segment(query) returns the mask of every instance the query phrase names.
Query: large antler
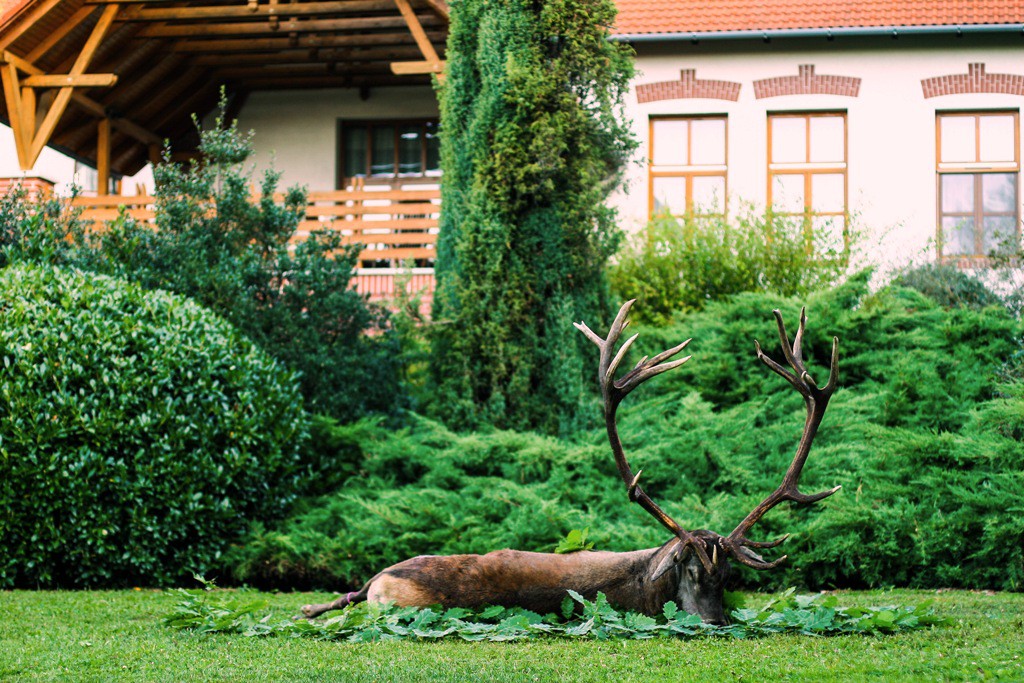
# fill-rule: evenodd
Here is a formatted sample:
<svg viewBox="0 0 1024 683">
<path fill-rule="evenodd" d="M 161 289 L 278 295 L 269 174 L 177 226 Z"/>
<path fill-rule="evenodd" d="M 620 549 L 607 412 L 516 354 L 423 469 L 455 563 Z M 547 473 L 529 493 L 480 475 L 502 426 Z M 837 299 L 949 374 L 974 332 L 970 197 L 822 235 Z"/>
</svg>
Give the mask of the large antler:
<svg viewBox="0 0 1024 683">
<path fill-rule="evenodd" d="M 788 381 L 804 398 L 807 408 L 807 416 L 803 433 L 794 458 L 779 487 L 758 505 L 750 513 L 723 542 L 727 550 L 740 562 L 756 569 L 771 569 L 787 559 L 785 555 L 772 562 L 767 562 L 748 548 L 769 548 L 777 546 L 787 539 L 788 534 L 772 542 L 755 542 L 745 538 L 748 531 L 770 510 L 781 502 L 787 500 L 799 503 L 814 503 L 834 494 L 841 486 L 815 494 L 807 495 L 798 491 L 799 479 L 817 430 L 823 418 L 828 402 L 836 388 L 838 355 L 838 339 L 834 336 L 828 382 L 820 389 L 806 370 L 802 356 L 802 342 L 806 321 L 805 312 L 802 308 L 797 334 L 791 347 L 780 310 L 773 311 L 777 321 L 782 350 L 792 372 L 763 353 L 759 344 L 755 341 L 757 356 L 765 365 Z"/>
<path fill-rule="evenodd" d="M 649 359 L 645 355 L 633 369 L 616 381 L 615 375 L 628 350 L 639 335 L 632 335 L 615 353 L 615 347 L 623 331 L 628 324 L 626 317 L 635 300 L 630 300 L 622 305 L 609 331 L 607 338 L 603 339 L 582 322 L 573 324 L 600 348 L 599 378 L 603 399 L 607 433 L 619 473 L 627 487 L 628 497 L 653 516 L 682 542 L 682 547 L 692 546 L 707 571 L 712 571 L 713 563 L 708 557 L 703 544 L 690 533 L 683 529 L 660 508 L 638 484 L 642 470 L 634 474 L 624 454 L 616 423 L 616 411 L 619 404 L 632 390 L 650 378 L 679 366 L 689 360 L 690 356 L 663 363 L 686 347 L 688 340 Z"/>
</svg>

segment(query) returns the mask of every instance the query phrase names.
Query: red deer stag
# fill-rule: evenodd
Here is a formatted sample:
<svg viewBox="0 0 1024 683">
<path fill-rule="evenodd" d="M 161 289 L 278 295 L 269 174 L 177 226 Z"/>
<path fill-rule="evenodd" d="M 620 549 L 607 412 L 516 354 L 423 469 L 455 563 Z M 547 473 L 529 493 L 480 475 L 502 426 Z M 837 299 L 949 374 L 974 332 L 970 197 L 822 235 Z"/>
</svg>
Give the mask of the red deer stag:
<svg viewBox="0 0 1024 683">
<path fill-rule="evenodd" d="M 623 305 L 604 340 L 582 323 L 574 325 L 600 348 L 599 376 L 608 436 L 619 474 L 626 485 L 629 499 L 636 502 L 674 535 L 661 547 L 622 553 L 587 551 L 564 554 L 535 553 L 505 549 L 483 555 L 420 556 L 395 564 L 373 577 L 360 589 L 328 603 L 304 606 L 301 613 L 309 619 L 359 601 L 392 601 L 401 606 L 477 607 L 486 604 L 518 606 L 541 613 L 556 612 L 570 588 L 593 600 L 599 591 L 617 608 L 653 615 L 660 613 L 664 604 L 672 599 L 682 609 L 714 624 L 727 624 L 722 601 L 724 584 L 730 569 L 729 558 L 756 569 L 771 569 L 785 560 L 786 556 L 767 562 L 755 550 L 779 546 L 789 535 L 770 542 L 751 541 L 746 534 L 766 513 L 781 502 L 813 503 L 834 494 L 840 487 L 810 495 L 798 491 L 799 478 L 837 380 L 838 340 L 834 338 L 828 382 L 819 389 L 803 365 L 802 344 L 806 320 L 803 310 L 795 339 L 791 345 L 779 310 L 774 311 L 787 368 L 765 355 L 755 341 L 757 357 L 773 371 L 783 377 L 804 397 L 808 417 L 794 458 L 779 487 L 749 513 L 727 537 L 708 530 L 687 531 L 670 518 L 639 485 L 641 471 L 634 473 L 625 456 L 616 426 L 616 411 L 622 399 L 642 383 L 687 361 L 691 357 L 665 362 L 682 350 L 690 340 L 641 362 L 619 379 L 614 377 L 636 334 L 616 349 L 632 300 Z"/>
</svg>

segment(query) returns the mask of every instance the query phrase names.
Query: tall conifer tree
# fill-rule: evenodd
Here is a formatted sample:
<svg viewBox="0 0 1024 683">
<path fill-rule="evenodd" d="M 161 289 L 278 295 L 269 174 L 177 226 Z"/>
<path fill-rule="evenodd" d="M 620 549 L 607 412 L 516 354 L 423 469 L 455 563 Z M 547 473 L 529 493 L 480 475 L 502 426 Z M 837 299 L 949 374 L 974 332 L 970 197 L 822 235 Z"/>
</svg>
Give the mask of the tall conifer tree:
<svg viewBox="0 0 1024 683">
<path fill-rule="evenodd" d="M 621 239 L 615 213 L 604 202 L 622 180 L 622 169 L 636 145 L 622 110 L 633 69 L 631 49 L 607 39 L 616 11 L 612 0 L 452 0 L 446 80 L 440 87 L 443 183 L 434 316 L 438 324 L 431 355 L 435 411 L 457 427 L 490 423 L 500 427 L 566 433 L 579 427 L 587 411 L 580 411 L 594 381 L 593 348 L 569 323 L 582 318 L 603 326 L 609 308 L 604 267 Z"/>
</svg>

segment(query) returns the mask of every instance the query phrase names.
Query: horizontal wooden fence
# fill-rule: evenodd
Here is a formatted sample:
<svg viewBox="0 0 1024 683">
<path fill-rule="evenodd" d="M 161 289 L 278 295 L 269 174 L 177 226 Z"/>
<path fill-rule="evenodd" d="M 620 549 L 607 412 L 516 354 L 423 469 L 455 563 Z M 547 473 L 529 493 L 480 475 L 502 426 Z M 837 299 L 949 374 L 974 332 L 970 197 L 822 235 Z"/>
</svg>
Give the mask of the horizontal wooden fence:
<svg viewBox="0 0 1024 683">
<path fill-rule="evenodd" d="M 397 188 L 384 186 L 380 189 L 361 189 L 309 192 L 306 213 L 293 239 L 297 241 L 305 240 L 313 231 L 334 231 L 341 235 L 343 244 L 361 244 L 359 267 L 353 283 L 359 291 L 375 299 L 394 298 L 397 286 L 404 285 L 409 293 L 419 292 L 427 303 L 432 297 L 434 285 L 433 276 L 440 208 L 440 188 Z M 116 218 L 122 210 L 138 221 L 153 222 L 155 215 L 155 197 L 149 195 L 129 196 L 75 197 L 72 204 L 82 210 L 82 219 L 98 227 Z"/>
</svg>

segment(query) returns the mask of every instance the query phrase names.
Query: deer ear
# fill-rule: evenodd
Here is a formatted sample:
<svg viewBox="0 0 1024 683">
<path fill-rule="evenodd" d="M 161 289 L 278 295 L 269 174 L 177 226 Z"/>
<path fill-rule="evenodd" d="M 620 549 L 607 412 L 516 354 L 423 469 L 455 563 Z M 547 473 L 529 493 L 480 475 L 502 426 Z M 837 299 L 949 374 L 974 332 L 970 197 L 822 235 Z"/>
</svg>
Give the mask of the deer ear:
<svg viewBox="0 0 1024 683">
<path fill-rule="evenodd" d="M 650 577 L 651 582 L 657 581 L 659 579 L 666 573 L 680 562 L 681 558 L 678 551 L 674 551 L 665 556 L 653 571 Z"/>
</svg>

